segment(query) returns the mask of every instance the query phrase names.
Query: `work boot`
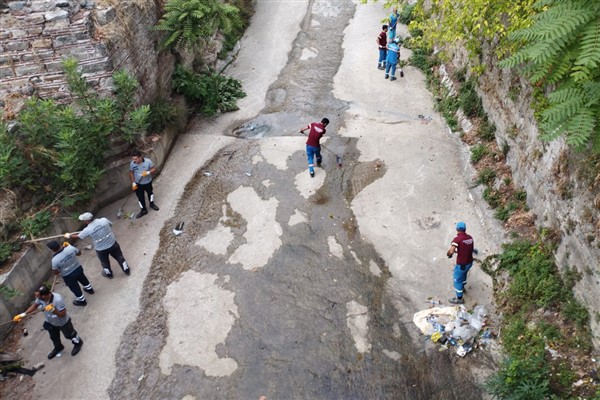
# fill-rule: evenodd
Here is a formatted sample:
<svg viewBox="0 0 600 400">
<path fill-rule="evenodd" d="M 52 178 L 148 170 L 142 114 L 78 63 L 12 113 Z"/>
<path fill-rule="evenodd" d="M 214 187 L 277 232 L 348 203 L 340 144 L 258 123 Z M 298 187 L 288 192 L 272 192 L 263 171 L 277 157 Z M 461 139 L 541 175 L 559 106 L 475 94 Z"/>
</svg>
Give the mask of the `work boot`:
<svg viewBox="0 0 600 400">
<path fill-rule="evenodd" d="M 129 276 L 131 272 L 130 268 L 128 267 L 122 267 L 122 269 L 125 274 L 125 275 Z"/>
<path fill-rule="evenodd" d="M 150 208 L 151 208 L 156 211 L 159 211 L 159 207 L 153 202 L 150 203 Z"/>
<path fill-rule="evenodd" d="M 390 81 L 393 81 L 397 79 L 395 76 L 391 76 L 390 79 Z"/>
<path fill-rule="evenodd" d="M 74 356 L 78 354 L 80 352 L 83 342 L 80 338 L 79 341 L 79 343 L 74 344 L 74 346 L 72 350 L 71 355 Z"/>
<path fill-rule="evenodd" d="M 315 172 L 313 171 L 308 171 L 310 172 L 310 175 L 313 179 L 315 175 Z"/>
<path fill-rule="evenodd" d="M 140 218 L 149 213 L 148 212 L 146 209 L 142 209 L 136 216 L 136 218 Z"/>
<path fill-rule="evenodd" d="M 52 359 L 58 355 L 64 348 L 64 346 L 62 345 L 58 348 L 55 347 L 48 355 L 47 354 L 48 359 Z"/>
<path fill-rule="evenodd" d="M 76 306 L 85 306 L 87 305 L 87 301 L 85 300 L 80 300 L 74 299 L 76 300 L 73 300 L 72 304 Z"/>
<path fill-rule="evenodd" d="M 389 78 L 389 74 L 385 74 L 385 79 L 388 79 Z"/>
<path fill-rule="evenodd" d="M 317 167 L 322 167 L 322 162 L 321 161 L 317 161 Z"/>
<path fill-rule="evenodd" d="M 107 278 L 112 279 L 113 277 L 112 271 L 106 268 L 104 268 L 102 272 L 102 276 L 106 277 Z"/>
<path fill-rule="evenodd" d="M 378 65 L 378 69 L 380 70 L 384 70 L 386 68 L 384 66 L 380 65 Z"/>
<path fill-rule="evenodd" d="M 88 289 L 84 287 L 83 289 L 86 293 L 90 294 L 94 294 L 95 293 L 94 289 L 90 287 L 89 289 Z"/>
<path fill-rule="evenodd" d="M 404 73 L 403 70 L 400 70 L 400 76 L 401 78 L 404 77 Z"/>
<path fill-rule="evenodd" d="M 455 297 L 448 300 L 451 304 L 464 304 L 464 299 L 462 298 Z"/>
</svg>

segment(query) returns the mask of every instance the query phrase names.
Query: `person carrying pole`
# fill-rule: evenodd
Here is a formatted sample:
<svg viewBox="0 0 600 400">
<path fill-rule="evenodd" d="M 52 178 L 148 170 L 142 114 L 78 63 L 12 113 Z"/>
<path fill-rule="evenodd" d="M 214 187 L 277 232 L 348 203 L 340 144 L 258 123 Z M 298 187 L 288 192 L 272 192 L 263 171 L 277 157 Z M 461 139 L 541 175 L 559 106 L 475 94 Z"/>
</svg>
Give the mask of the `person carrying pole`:
<svg viewBox="0 0 600 400">
<path fill-rule="evenodd" d="M 86 276 L 77 256 L 81 255 L 81 251 L 67 242 L 62 247 L 58 242 L 53 240 L 47 243 L 47 247 L 54 252 L 52 259 L 52 270 L 56 276 L 60 274 L 66 285 L 77 298 L 73 301 L 73 305 L 78 306 L 86 306 L 87 302 L 79 284 L 83 285 L 83 291 L 94 295 L 93 287 Z"/>
<path fill-rule="evenodd" d="M 13 321 L 17 324 L 26 316 L 39 310 L 44 312 L 45 320 L 43 328 L 48 331 L 51 340 L 54 346 L 53 350 L 47 355 L 48 359 L 56 357 L 64 348 L 60 338 L 61 331 L 66 338 L 70 339 L 74 346 L 71 352 L 72 357 L 77 355 L 81 349 L 83 342 L 75 330 L 70 317 L 67 312 L 62 296 L 58 293 L 52 292 L 46 286 L 42 286 L 35 291 L 35 300 L 30 307 L 22 313 L 14 316 Z"/>
<path fill-rule="evenodd" d="M 107 278 L 113 279 L 113 274 L 110 263 L 109 256 L 112 256 L 119 264 L 121 268 L 126 275 L 130 275 L 131 270 L 124 257 L 119 244 L 116 240 L 115 236 L 111 228 L 112 222 L 106 218 L 102 218 L 94 219 L 91 213 L 87 212 L 79 216 L 79 220 L 84 222 L 87 226 L 78 234 L 72 233 L 63 234 L 66 239 L 84 239 L 89 236 L 91 237 L 98 257 L 101 263 L 103 270 L 102 275 Z"/>
<path fill-rule="evenodd" d="M 316 156 L 317 166 L 321 167 L 322 159 L 320 145 L 319 141 L 326 132 L 326 127 L 329 123 L 328 118 L 323 118 L 320 123 L 316 122 L 311 123 L 304 128 L 300 129 L 300 133 L 304 134 L 305 130 L 309 130 L 308 138 L 306 142 L 306 152 L 308 160 L 309 172 L 311 177 L 315 177 L 314 166 L 314 159 Z"/>
</svg>

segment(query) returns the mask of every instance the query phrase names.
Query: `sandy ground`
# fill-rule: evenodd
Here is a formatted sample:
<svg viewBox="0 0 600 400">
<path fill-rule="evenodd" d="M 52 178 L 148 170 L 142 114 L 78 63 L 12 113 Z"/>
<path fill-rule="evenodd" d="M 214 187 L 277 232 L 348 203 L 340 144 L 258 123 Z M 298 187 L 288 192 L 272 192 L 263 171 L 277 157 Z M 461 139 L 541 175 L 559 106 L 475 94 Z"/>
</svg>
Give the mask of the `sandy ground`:
<svg viewBox="0 0 600 400">
<path fill-rule="evenodd" d="M 347 205 L 353 213 L 351 227 L 378 255 L 368 259 L 351 237 L 323 231 L 322 248 L 334 265 L 353 260 L 377 278 L 385 274 L 384 293 L 397 316 L 391 327 L 411 320 L 413 313 L 427 307 L 426 300 L 433 297 L 446 301 L 452 294 L 452 264 L 444 255 L 455 233 L 454 222 L 465 221 L 483 257 L 496 251 L 502 235 L 500 227 L 467 189 L 472 173 L 468 166 L 468 152 L 433 109 L 431 95 L 426 91 L 423 74 L 410 67 L 405 68 L 405 77 L 390 83 L 375 66 L 377 53 L 374 41 L 385 13 L 380 4 L 357 7 L 350 24 L 343 24 L 342 61 L 332 72 L 331 86 L 321 88 L 345 105 L 333 107 L 340 114 L 330 116 L 335 137 L 324 143 L 335 151 L 345 151 L 343 171 L 320 171 L 314 180 L 307 175 L 302 150 L 304 139 L 290 134 L 305 123 L 306 114 L 317 120 L 328 107 L 302 93 L 295 97 L 297 108 L 288 106 L 293 88 L 309 84 L 297 77 L 319 56 L 321 37 L 309 37 L 329 18 L 337 18 L 344 12 L 345 3 L 333 1 L 257 1 L 254 20 L 242 42 L 242 51 L 227 73 L 242 80 L 248 96 L 239 102 L 240 110 L 211 121 L 196 121 L 189 133 L 180 136 L 164 169 L 155 182 L 156 203 L 162 208 L 139 220 L 115 220 L 120 201 L 99 211 L 98 215 L 113 219 L 115 232 L 133 272 L 128 278 L 116 268 L 115 280 L 103 279 L 93 251 L 85 251 L 81 261 L 96 290 L 85 308 L 68 307 L 74 324 L 86 344 L 75 359 L 68 352 L 53 361 L 45 360 L 51 345 L 45 331 L 41 331 L 41 318 L 31 318 L 25 325 L 31 334 L 20 342 L 21 352 L 30 365 L 44 360 L 48 366 L 35 376 L 31 398 L 62 399 L 119 398 L 119 385 L 131 395 L 137 383 L 166 376 L 178 377 L 182 366 L 191 366 L 209 377 L 228 377 L 245 363 L 230 356 L 221 347 L 234 327 L 244 318 L 244 304 L 237 304 L 234 294 L 236 273 L 223 274 L 191 268 L 174 277 L 159 299 L 160 304 L 148 304 L 161 255 L 175 254 L 180 245 L 167 235 L 179 217 L 177 206 L 190 192 L 195 173 L 219 166 L 213 159 L 223 148 L 235 148 L 244 164 L 236 172 L 251 171 L 253 183 L 241 183 L 224 198 L 214 202 L 206 221 L 197 220 L 197 236 L 188 241 L 215 257 L 226 257 L 228 265 L 239 265 L 241 273 L 265 268 L 282 246 L 301 229 L 325 227 L 328 218 L 302 202 L 317 201 L 330 182 L 347 182 L 353 190 Z M 369 354 L 377 344 L 369 334 L 369 321 L 374 321 L 364 298 L 344 298 L 344 322 L 358 354 Z M 267 137 L 244 148 L 230 135 L 231 129 L 265 111 L 287 113 L 282 123 L 274 116 L 269 122 L 287 136 Z M 469 278 L 467 305 L 483 304 L 491 309 L 491 279 L 475 266 Z M 123 353 L 130 341 L 135 349 L 156 348 L 154 373 L 133 362 L 124 373 L 119 366 L 144 355 Z M 158 344 L 148 331 L 143 338 L 130 327 L 141 320 L 154 322 L 167 324 L 172 334 Z M 194 331 L 189 310 L 202 310 L 207 332 L 195 333 L 191 342 L 184 343 Z M 162 393 L 151 398 L 196 398 L 191 389 L 186 396 Z M 309 45 L 297 40 L 301 31 L 308 32 Z M 63 285 L 57 288 L 69 301 L 72 296 Z M 427 124 L 416 117 L 420 114 L 433 116 Z M 278 181 L 277 173 L 287 174 L 286 183 Z M 278 194 L 277 190 L 298 195 L 292 198 Z M 408 333 L 418 339 L 417 331 L 408 327 Z M 189 295 L 195 291 L 203 293 L 198 297 Z"/>
</svg>

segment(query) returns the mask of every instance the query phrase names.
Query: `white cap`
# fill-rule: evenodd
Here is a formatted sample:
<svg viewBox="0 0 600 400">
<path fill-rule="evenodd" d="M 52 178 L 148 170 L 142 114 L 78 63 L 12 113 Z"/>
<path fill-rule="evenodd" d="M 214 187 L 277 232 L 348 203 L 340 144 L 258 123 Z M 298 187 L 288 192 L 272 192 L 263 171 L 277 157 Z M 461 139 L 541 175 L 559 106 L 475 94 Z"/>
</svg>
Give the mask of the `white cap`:
<svg viewBox="0 0 600 400">
<path fill-rule="evenodd" d="M 80 221 L 88 221 L 92 219 L 93 218 L 93 214 L 89 212 L 87 212 L 82 214 L 78 217 Z"/>
</svg>

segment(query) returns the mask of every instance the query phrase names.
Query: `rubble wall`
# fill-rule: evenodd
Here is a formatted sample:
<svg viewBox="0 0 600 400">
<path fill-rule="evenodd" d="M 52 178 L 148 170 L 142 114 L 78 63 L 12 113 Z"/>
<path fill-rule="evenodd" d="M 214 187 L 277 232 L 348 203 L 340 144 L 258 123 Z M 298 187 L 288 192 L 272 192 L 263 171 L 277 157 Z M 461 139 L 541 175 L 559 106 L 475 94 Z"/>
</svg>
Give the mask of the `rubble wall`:
<svg viewBox="0 0 600 400">
<path fill-rule="evenodd" d="M 86 79 L 100 93 L 110 93 L 112 72 L 123 68 L 139 80 L 138 101 L 149 104 L 157 94 L 170 95 L 170 78 L 174 64 L 174 58 L 169 51 L 160 51 L 157 32 L 150 29 L 157 21 L 159 11 L 155 2 L 151 0 L 122 1 L 110 0 L 28 0 L 23 1 L 8 1 L 0 6 L 0 104 L 4 110 L 4 116 L 10 119 L 22 106 L 25 99 L 35 94 L 43 99 L 49 98 L 67 101 L 69 94 L 62 70 L 61 60 L 67 57 L 77 58 Z"/>
</svg>

